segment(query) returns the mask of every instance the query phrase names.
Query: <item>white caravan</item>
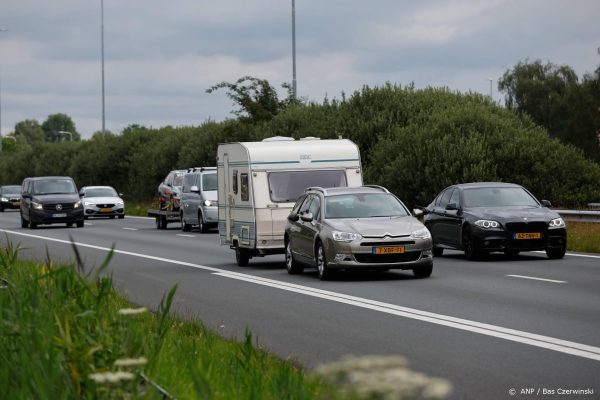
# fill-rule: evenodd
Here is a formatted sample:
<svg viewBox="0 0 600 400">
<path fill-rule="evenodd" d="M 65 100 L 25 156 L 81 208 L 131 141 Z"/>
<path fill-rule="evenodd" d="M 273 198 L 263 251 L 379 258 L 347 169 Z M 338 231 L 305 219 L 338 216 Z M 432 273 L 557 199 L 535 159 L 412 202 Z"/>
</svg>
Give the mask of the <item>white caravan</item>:
<svg viewBox="0 0 600 400">
<path fill-rule="evenodd" d="M 285 137 L 272 137 L 259 142 L 242 142 L 219 144 L 217 155 L 218 203 L 219 220 L 218 225 L 221 245 L 228 245 L 236 251 L 237 264 L 241 266 L 247 265 L 249 259 L 255 256 L 284 253 L 284 231 L 289 213 L 297 199 L 307 187 L 357 187 L 363 184 L 359 149 L 355 143 L 347 139 L 323 140 L 316 138 L 305 138 L 298 140 Z"/>
</svg>

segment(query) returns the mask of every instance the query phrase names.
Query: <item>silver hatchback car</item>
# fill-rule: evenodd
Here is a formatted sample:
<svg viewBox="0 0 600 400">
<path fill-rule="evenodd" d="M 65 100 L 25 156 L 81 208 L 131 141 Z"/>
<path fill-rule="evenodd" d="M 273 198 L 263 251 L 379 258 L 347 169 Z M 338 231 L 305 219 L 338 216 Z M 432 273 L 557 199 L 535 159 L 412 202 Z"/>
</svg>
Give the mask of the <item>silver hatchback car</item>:
<svg viewBox="0 0 600 400">
<path fill-rule="evenodd" d="M 412 270 L 416 277 L 424 278 L 431 276 L 433 265 L 431 235 L 425 226 L 413 216 L 399 199 L 383 187 L 375 186 L 365 186 L 352 188 L 308 188 L 296 203 L 288 218 L 288 222 L 285 231 L 285 253 L 287 270 L 291 274 L 303 273 L 305 266 L 316 267 L 321 280 L 327 279 L 332 270 L 353 269 L 385 270 L 394 269 Z"/>
</svg>

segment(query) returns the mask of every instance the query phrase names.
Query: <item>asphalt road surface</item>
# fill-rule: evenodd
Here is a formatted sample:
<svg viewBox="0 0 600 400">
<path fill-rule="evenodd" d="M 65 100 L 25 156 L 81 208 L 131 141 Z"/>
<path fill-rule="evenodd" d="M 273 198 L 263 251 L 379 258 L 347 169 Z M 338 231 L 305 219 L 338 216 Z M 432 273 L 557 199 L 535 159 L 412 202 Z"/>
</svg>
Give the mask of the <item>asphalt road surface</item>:
<svg viewBox="0 0 600 400">
<path fill-rule="evenodd" d="M 218 244 L 218 233 L 182 232 L 176 222 L 166 231 L 157 230 L 152 219 L 127 217 L 123 220 L 88 220 L 84 228 L 67 228 L 63 226 L 44 226 L 35 230 L 21 228 L 18 211 L 0 213 L 0 246 L 8 239 L 22 247 L 21 256 L 45 261 L 47 252 L 54 261 L 73 260 L 72 238 L 76 242 L 88 269 L 99 265 L 114 244 L 115 252 L 110 268 L 117 288 L 133 302 L 155 308 L 164 294 L 177 283 L 175 309 L 183 315 L 200 318 L 207 326 L 227 337 L 241 337 L 248 326 L 262 346 L 284 358 L 291 357 L 307 367 L 338 360 L 347 355 L 404 355 L 413 370 L 449 380 L 453 386 L 452 399 L 555 398 L 600 399 L 600 256 L 568 253 L 563 260 L 550 260 L 542 253 L 525 253 L 512 261 L 501 255 L 492 255 L 487 261 L 467 262 L 461 252 L 450 252 L 435 259 L 433 276 L 427 279 L 415 279 L 410 271 L 343 273 L 326 282 L 319 281 L 313 269 L 299 276 L 289 276 L 285 269 L 283 255 L 252 259 L 248 267 L 241 268 L 236 265 L 233 251 Z M 581 390 L 592 389 L 594 394 L 561 395 L 559 390 Z M 556 390 L 554 395 L 543 396 L 544 390 Z M 532 389 L 534 394 L 523 394 Z"/>
</svg>

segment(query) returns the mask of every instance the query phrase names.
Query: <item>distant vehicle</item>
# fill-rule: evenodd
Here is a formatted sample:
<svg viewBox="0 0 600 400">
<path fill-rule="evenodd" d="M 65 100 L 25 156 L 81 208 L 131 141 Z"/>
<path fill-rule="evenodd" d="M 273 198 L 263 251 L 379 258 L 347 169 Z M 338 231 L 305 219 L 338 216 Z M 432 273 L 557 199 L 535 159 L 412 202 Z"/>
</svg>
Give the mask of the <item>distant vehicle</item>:
<svg viewBox="0 0 600 400">
<path fill-rule="evenodd" d="M 291 274 L 302 273 L 305 266 L 316 267 L 321 280 L 327 279 L 333 270 L 350 270 L 361 269 L 382 270 L 395 269 L 412 270 L 414 275 L 421 278 L 430 277 L 433 267 L 432 244 L 430 232 L 419 220 L 414 217 L 399 199 L 384 188 L 372 186 L 350 188 L 310 188 L 299 198 L 289 216 L 285 232 L 285 253 L 287 270 Z"/>
<path fill-rule="evenodd" d="M 111 186 L 85 186 L 80 189 L 79 194 L 83 204 L 84 210 L 84 218 L 95 217 L 100 217 L 98 216 L 113 218 L 116 216 L 121 219 L 125 217 L 124 202 L 119 193 Z"/>
<path fill-rule="evenodd" d="M 165 177 L 164 181 L 159 184 L 158 191 L 159 208 L 162 210 L 178 211 L 180 207 L 181 188 L 183 181 L 183 177 L 188 170 L 173 170 Z"/>
<path fill-rule="evenodd" d="M 442 256 L 444 249 L 456 249 L 464 251 L 467 259 L 474 260 L 492 252 L 503 252 L 509 256 L 516 256 L 522 251 L 544 250 L 550 259 L 561 259 L 566 251 L 567 240 L 565 223 L 559 214 L 549 209 L 551 205 L 547 200 L 538 201 L 531 193 L 518 184 L 487 182 L 489 183 L 471 183 L 454 185 L 444 189 L 424 211 L 424 223 L 432 233 L 434 256 Z"/>
<path fill-rule="evenodd" d="M 35 177 L 25 178 L 22 185 L 22 198 L 20 210 L 22 227 L 34 229 L 43 224 L 48 224 L 65 223 L 67 227 L 71 227 L 74 223 L 79 228 L 84 227 L 84 219 L 83 206 L 80 200 L 75 183 L 72 178 L 65 176 L 49 176 L 45 177 Z"/>
<path fill-rule="evenodd" d="M 19 209 L 21 201 L 21 186 L 17 185 L 6 185 L 4 186 L 0 186 L 0 212 L 2 212 L 6 209 Z"/>
<path fill-rule="evenodd" d="M 251 257 L 284 253 L 284 233 L 287 217 L 297 199 L 307 187 L 314 186 L 333 187 L 362 186 L 362 176 L 359 150 L 355 143 L 345 139 L 333 140 L 320 140 L 316 138 L 305 138 L 297 141 L 292 138 L 274 137 L 258 142 L 243 142 L 220 144 L 218 148 L 218 165 L 219 232 L 221 245 L 228 245 L 235 250 L 237 265 L 242 266 L 247 265 Z"/>
<path fill-rule="evenodd" d="M 192 226 L 197 225 L 200 232 L 207 232 L 210 228 L 218 225 L 217 177 L 216 167 L 195 167 L 188 170 L 183 179 L 180 209 L 181 226 L 183 231 L 190 231 Z"/>
</svg>

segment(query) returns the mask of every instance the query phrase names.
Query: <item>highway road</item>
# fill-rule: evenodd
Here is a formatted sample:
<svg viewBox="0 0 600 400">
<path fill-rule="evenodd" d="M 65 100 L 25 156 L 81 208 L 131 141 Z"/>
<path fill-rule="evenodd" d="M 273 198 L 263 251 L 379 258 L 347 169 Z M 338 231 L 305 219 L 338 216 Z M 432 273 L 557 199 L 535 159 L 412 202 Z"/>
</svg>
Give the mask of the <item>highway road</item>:
<svg viewBox="0 0 600 400">
<path fill-rule="evenodd" d="M 248 267 L 236 267 L 233 251 L 219 245 L 217 233 L 182 232 L 175 223 L 166 231 L 157 230 L 152 219 L 127 217 L 123 220 L 88 220 L 84 228 L 44 227 L 35 230 L 21 229 L 18 212 L 0 212 L 0 245 L 8 240 L 23 247 L 22 256 L 44 261 L 47 251 L 54 261 L 72 260 L 71 236 L 77 244 L 89 268 L 99 265 L 113 243 L 116 251 L 110 267 L 117 288 L 132 301 L 141 305 L 156 307 L 162 297 L 173 285 L 178 284 L 175 309 L 186 316 L 198 317 L 210 328 L 228 337 L 241 337 L 248 326 L 263 347 L 285 358 L 292 357 L 308 368 L 339 359 L 346 355 L 403 355 L 409 360 L 411 369 L 448 380 L 453 384 L 452 399 L 548 398 L 541 395 L 544 390 L 593 390 L 593 394 L 549 396 L 554 398 L 600 399 L 600 256 L 570 253 L 562 260 L 548 260 L 543 253 L 525 253 L 513 261 L 497 254 L 482 262 L 467 262 L 461 252 L 451 252 L 435 259 L 433 276 L 427 279 L 415 279 L 409 271 L 337 274 L 332 281 L 320 282 L 312 269 L 299 276 L 289 276 L 285 270 L 283 255 L 252 259 Z M 539 396 L 522 394 L 522 389 L 540 389 Z"/>
</svg>

